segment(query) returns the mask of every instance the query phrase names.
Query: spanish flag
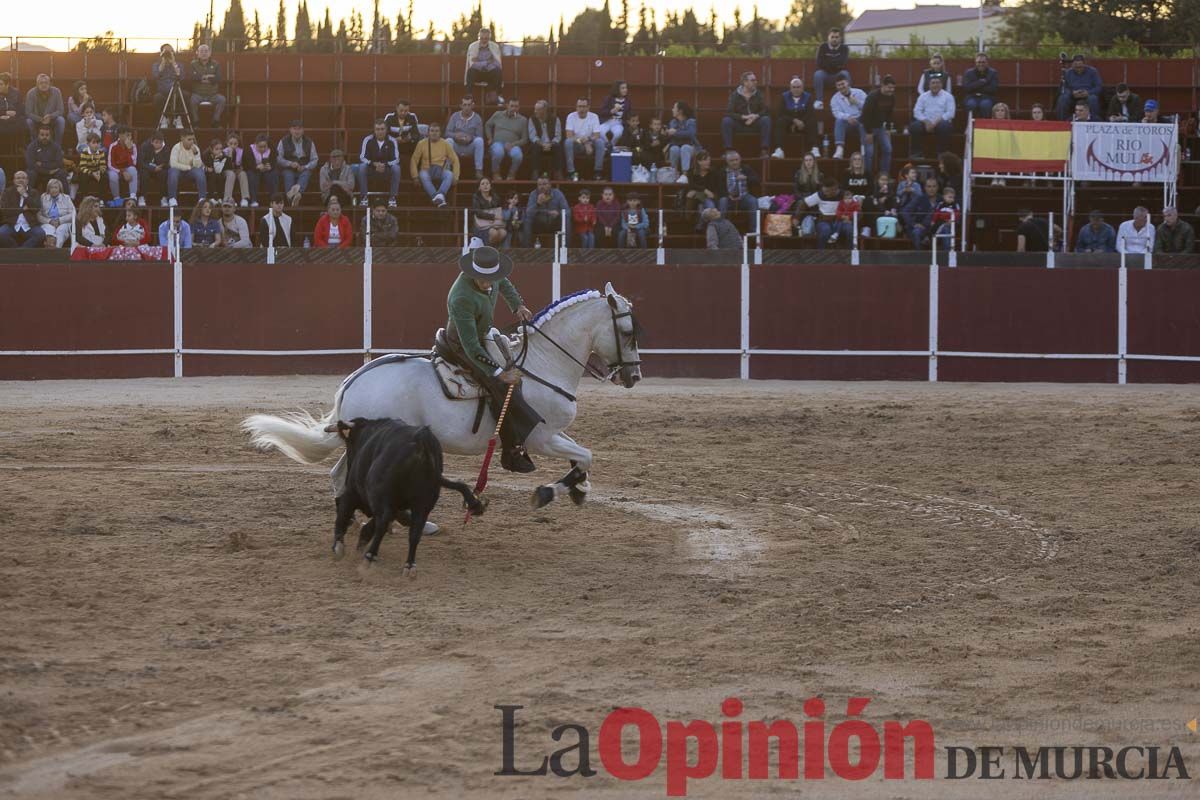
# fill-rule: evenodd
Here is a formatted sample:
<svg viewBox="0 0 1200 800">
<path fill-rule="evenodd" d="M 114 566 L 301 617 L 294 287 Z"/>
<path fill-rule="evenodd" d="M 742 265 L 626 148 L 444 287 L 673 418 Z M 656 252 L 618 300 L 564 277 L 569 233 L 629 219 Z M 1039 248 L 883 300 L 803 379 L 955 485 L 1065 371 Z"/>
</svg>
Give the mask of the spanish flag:
<svg viewBox="0 0 1200 800">
<path fill-rule="evenodd" d="M 1029 173 L 1038 172 L 1063 172 L 1070 156 L 1071 122 L 1018 120 L 982 119 L 974 121 L 972 156 L 972 171 Z"/>
</svg>

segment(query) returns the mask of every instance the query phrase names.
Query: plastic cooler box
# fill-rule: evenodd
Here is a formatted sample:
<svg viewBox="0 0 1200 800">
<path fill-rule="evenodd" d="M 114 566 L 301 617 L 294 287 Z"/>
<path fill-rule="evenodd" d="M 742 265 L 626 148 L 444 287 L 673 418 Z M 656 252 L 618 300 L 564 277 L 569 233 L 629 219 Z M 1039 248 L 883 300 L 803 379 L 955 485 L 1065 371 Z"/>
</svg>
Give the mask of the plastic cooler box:
<svg viewBox="0 0 1200 800">
<path fill-rule="evenodd" d="M 627 183 L 632 181 L 632 152 L 613 152 L 610 157 L 611 159 L 611 181 L 615 183 Z"/>
</svg>

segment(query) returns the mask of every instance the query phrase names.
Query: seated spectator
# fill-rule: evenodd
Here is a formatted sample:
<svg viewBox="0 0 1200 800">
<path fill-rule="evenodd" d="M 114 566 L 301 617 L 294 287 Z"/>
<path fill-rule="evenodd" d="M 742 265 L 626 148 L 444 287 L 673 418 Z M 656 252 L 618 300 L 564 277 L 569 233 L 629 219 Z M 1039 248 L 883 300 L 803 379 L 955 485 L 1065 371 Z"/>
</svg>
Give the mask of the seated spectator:
<svg viewBox="0 0 1200 800">
<path fill-rule="evenodd" d="M 1164 115 L 1160 114 L 1158 100 L 1150 99 L 1145 101 L 1143 108 L 1142 123 L 1145 124 L 1168 123 L 1174 121 L 1172 115 Z"/>
<path fill-rule="evenodd" d="M 96 114 L 95 107 L 89 103 L 82 108 L 79 121 L 75 125 L 77 144 L 76 151 L 81 152 L 87 145 L 87 137 L 89 132 L 95 132 L 101 139 L 103 135 L 103 123 Z"/>
<path fill-rule="evenodd" d="M 621 211 L 621 204 L 616 200 L 614 190 L 610 187 L 603 187 L 601 194 L 601 199 L 596 204 L 596 246 L 602 248 L 616 248 L 618 244 L 618 234 L 620 229 Z"/>
<path fill-rule="evenodd" d="M 341 203 L 336 196 L 331 196 L 327 202 L 326 211 L 318 220 L 313 236 L 313 246 L 317 248 L 328 248 L 333 249 L 351 247 L 353 243 L 353 234 L 350 219 L 342 213 Z"/>
<path fill-rule="evenodd" d="M 863 90 L 851 87 L 847 79 L 839 78 L 835 84 L 836 90 L 831 102 L 831 110 L 835 118 L 835 150 L 833 154 L 834 159 L 844 158 L 844 147 L 848 129 L 854 129 L 858 134 L 861 142 L 865 139 L 861 120 L 867 97 Z"/>
<path fill-rule="evenodd" d="M 764 93 L 758 89 L 756 74 L 752 71 L 742 72 L 740 85 L 731 92 L 725 116 L 722 120 L 721 129 L 723 144 L 726 151 L 733 150 L 733 139 L 735 132 L 757 132 L 759 136 L 761 153 L 764 157 L 770 153 L 771 133 L 770 109 Z"/>
<path fill-rule="evenodd" d="M 840 241 L 845 245 L 849 246 L 853 241 L 854 226 L 856 219 L 861 213 L 862 205 L 850 189 L 843 189 L 841 199 L 838 203 L 833 231 L 825 241 L 818 235 L 818 247 L 823 250 L 824 244 L 836 244 Z"/>
<path fill-rule="evenodd" d="M 155 91 L 153 100 L 154 106 L 162 114 L 157 127 L 165 129 L 173 122 L 168 116 L 173 117 L 174 126 L 178 129 L 184 129 L 181 113 L 184 109 L 173 106 L 168 109 L 167 101 L 175 87 L 179 87 L 183 102 L 187 103 L 187 94 L 182 91 L 183 71 L 181 66 L 177 61 L 174 49 L 168 44 L 164 44 L 160 49 L 159 59 L 152 65 L 151 71 L 152 81 Z"/>
<path fill-rule="evenodd" d="M 548 101 L 540 100 L 535 103 L 533 112 L 528 121 L 528 134 L 532 176 L 535 180 L 540 176 L 553 173 L 556 179 L 562 179 L 561 165 L 563 136 L 561 123 L 557 116 L 549 113 Z"/>
<path fill-rule="evenodd" d="M 1195 246 L 1195 236 L 1193 228 L 1189 223 L 1180 219 L 1177 208 L 1173 206 L 1167 206 L 1163 211 L 1163 222 L 1157 229 L 1155 236 L 1153 249 L 1154 253 L 1177 254 L 1190 254 L 1194 252 Z"/>
<path fill-rule="evenodd" d="M 938 203 L 939 187 L 938 180 L 932 176 L 925 180 L 923 193 L 914 196 L 901 210 L 901 217 L 905 228 L 908 232 L 913 243 L 914 249 L 921 249 L 928 244 L 931 233 L 932 219 L 933 213 Z"/>
<path fill-rule="evenodd" d="M 702 212 L 706 209 L 715 208 L 722 188 L 723 172 L 713 168 L 711 155 L 706 150 L 701 150 L 696 153 L 692 171 L 687 175 L 687 185 L 684 189 L 684 211 L 697 214 L 696 230 L 701 231 L 703 223 Z"/>
<path fill-rule="evenodd" d="M 1144 104 L 1140 96 L 1130 90 L 1126 83 L 1122 82 L 1117 85 L 1116 92 L 1109 102 L 1108 109 L 1108 118 L 1110 122 L 1137 122 L 1144 117 Z"/>
<path fill-rule="evenodd" d="M 645 153 L 650 159 L 649 166 L 652 170 L 668 160 L 668 140 L 664 130 L 662 120 L 657 117 L 650 117 L 644 140 Z M 651 180 L 656 181 L 657 177 L 652 175 Z"/>
<path fill-rule="evenodd" d="M 599 129 L 600 125 L 598 116 L 589 110 L 590 104 L 586 98 L 579 98 L 576 103 L 576 112 L 568 115 L 565 127 L 566 139 L 564 146 L 564 158 L 569 179 L 576 182 L 579 178 L 575 166 L 575 159 L 581 154 L 594 159 L 594 177 L 599 178 L 602 172 L 606 147 L 605 140 L 601 135 Z"/>
<path fill-rule="evenodd" d="M 108 148 L 107 172 L 113 207 L 122 206 L 121 179 L 125 179 L 129 187 L 129 198 L 139 198 L 137 162 L 139 157 L 132 130 L 122 125 L 119 131 L 117 140 Z"/>
<path fill-rule="evenodd" d="M 1030 118 L 1034 121 L 1045 121 L 1045 111 L 1043 106 L 1039 103 L 1033 103 L 1030 109 Z"/>
<path fill-rule="evenodd" d="M 802 220 L 804 216 L 799 209 L 817 209 L 819 214 L 815 229 L 819 249 L 823 249 L 836 232 L 840 238 L 841 231 L 837 217 L 842 197 L 842 193 L 835 178 L 828 176 L 823 178 L 820 189 L 816 192 L 799 199 L 793 212 L 795 219 Z"/>
<path fill-rule="evenodd" d="M 64 158 L 62 148 L 51 139 L 51 130 L 49 124 L 41 123 L 37 130 L 37 137 L 25 149 L 26 170 L 30 184 L 36 188 L 44 187 L 49 179 L 55 178 L 62 182 L 67 182 L 67 174 L 64 168 Z"/>
<path fill-rule="evenodd" d="M 631 160 L 634 165 L 650 166 L 651 161 L 647 146 L 647 132 L 641 123 L 641 118 L 639 114 L 633 113 L 626 118 L 622 134 L 615 144 L 631 154 Z"/>
<path fill-rule="evenodd" d="M 1082 228 L 1078 236 L 1075 253 L 1116 253 L 1116 234 L 1113 228 L 1104 221 L 1102 212 L 1094 209 L 1089 215 L 1089 223 Z"/>
<path fill-rule="evenodd" d="M 849 83 L 852 79 L 847 67 L 850 54 L 849 47 L 843 43 L 842 28 L 829 28 L 826 42 L 819 46 L 816 57 L 817 69 L 813 76 L 815 94 L 814 107 L 818 112 L 824 108 L 825 84 L 832 78 L 835 82 L 839 79 L 844 79 Z"/>
<path fill-rule="evenodd" d="M 492 40 L 491 31 L 486 28 L 481 28 L 478 33 L 478 39 L 468 47 L 466 58 L 464 83 L 467 90 L 471 92 L 476 84 L 485 84 L 488 91 L 495 92 L 499 103 L 503 103 L 502 90 L 502 61 L 501 50 L 498 44 Z"/>
<path fill-rule="evenodd" d="M 114 231 L 112 244 L 133 247 L 148 244 L 150 236 L 150 225 L 139 216 L 139 211 L 135 200 L 129 198 L 123 202 L 122 222 Z"/>
<path fill-rule="evenodd" d="M 929 90 L 920 95 L 914 108 L 913 119 L 908 129 L 912 140 L 910 157 L 918 159 L 924 158 L 924 142 L 926 135 L 935 134 L 937 152 L 943 152 L 949 149 L 950 136 L 953 131 L 952 123 L 956 112 L 954 97 L 948 92 L 943 91 L 939 78 L 931 78 Z"/>
<path fill-rule="evenodd" d="M 281 193 L 275 192 L 271 197 L 269 203 L 269 211 L 262 219 L 262 224 L 258 227 L 259 243 L 261 247 L 287 248 L 292 246 L 292 240 L 293 222 L 292 217 L 283 212 L 287 198 Z"/>
<path fill-rule="evenodd" d="M 270 146 L 268 134 L 260 133 L 244 158 L 251 207 L 258 207 L 263 196 L 273 197 L 278 189 L 277 180 L 278 176 L 275 167 L 275 152 Z"/>
<path fill-rule="evenodd" d="M 57 179 L 50 179 L 47 183 L 46 191 L 41 195 L 38 216 L 38 221 L 42 226 L 46 236 L 49 240 L 54 241 L 60 226 L 66 226 L 68 230 L 74 221 L 75 213 L 75 206 L 69 195 L 63 191 L 63 183 Z"/>
<path fill-rule="evenodd" d="M 76 186 L 76 195 L 82 197 L 101 196 L 107 175 L 107 154 L 101 146 L 99 133 L 91 131 L 87 134 L 84 144 L 84 148 L 77 156 L 77 164 L 74 174 L 74 182 Z"/>
<path fill-rule="evenodd" d="M 807 153 L 803 156 L 801 165 L 794 174 L 793 183 L 793 194 L 797 197 L 805 197 L 819 190 L 822 184 L 823 180 L 815 155 L 811 153 Z"/>
<path fill-rule="evenodd" d="M 0 196 L 0 248 L 26 247 L 35 248 L 43 246 L 45 233 L 38 221 L 38 214 L 41 207 L 40 194 L 32 189 L 27 173 L 23 171 L 18 171 L 14 174 L 12 185 L 7 187 Z"/>
<path fill-rule="evenodd" d="M 378 198 L 372 203 L 370 219 L 370 234 L 372 247 L 395 247 L 399 245 L 399 232 L 397 219 L 388 210 L 389 206 L 382 199 Z"/>
<path fill-rule="evenodd" d="M 304 191 L 306 191 L 312 175 L 318 164 L 318 158 L 315 144 L 305 135 L 303 124 L 299 119 L 291 121 L 289 134 L 281 139 L 276 148 L 276 164 L 281 173 L 283 190 L 292 206 L 299 205 Z"/>
<path fill-rule="evenodd" d="M 723 218 L 718 210 L 712 207 L 704 209 L 700 216 L 705 228 L 706 247 L 710 250 L 739 250 L 742 246 L 742 237 L 737 228 L 729 221 Z"/>
<path fill-rule="evenodd" d="M 212 105 L 212 127 L 218 127 L 226 104 L 226 98 L 220 94 L 221 72 L 219 64 L 211 58 L 211 47 L 203 43 L 196 50 L 197 57 L 191 62 L 189 72 L 192 92 L 190 105 L 193 125 L 199 125 L 201 105 L 207 103 Z"/>
<path fill-rule="evenodd" d="M 42 73 L 37 76 L 35 87 L 29 90 L 25 98 L 24 109 L 26 123 L 31 140 L 37 138 L 37 130 L 40 125 L 48 125 L 52 128 L 54 142 L 61 146 L 66 123 L 64 101 L 59 89 L 52 86 L 48 75 Z"/>
<path fill-rule="evenodd" d="M 934 52 L 929 59 L 929 67 L 924 70 L 918 81 L 916 89 L 918 96 L 929 89 L 929 80 L 935 76 L 941 80 L 943 90 L 952 93 L 951 77 L 945 67 L 944 60 L 941 54 Z"/>
<path fill-rule="evenodd" d="M 867 171 L 877 170 L 890 173 L 892 150 L 890 134 L 894 126 L 895 92 L 895 79 L 890 75 L 885 75 L 882 79 L 879 88 L 873 90 L 867 97 L 863 107 L 862 119 L 863 147 Z M 880 157 L 878 165 L 873 161 L 877 149 Z"/>
<path fill-rule="evenodd" d="M 344 207 L 351 207 L 354 203 L 355 184 L 360 171 L 346 163 L 344 151 L 338 147 L 330 152 L 329 162 L 322 166 L 319 172 L 319 185 L 323 205 L 327 205 L 330 196 L 336 196 Z M 363 203 L 366 204 L 366 193 L 363 192 Z"/>
<path fill-rule="evenodd" d="M 578 201 L 571 211 L 571 217 L 572 227 L 579 239 L 581 249 L 595 249 L 596 208 L 591 201 L 591 192 L 587 189 L 581 189 L 578 196 Z"/>
<path fill-rule="evenodd" d="M 1083 100 L 1087 103 L 1091 117 L 1100 118 L 1099 100 L 1102 89 L 1101 77 L 1096 69 L 1086 64 L 1086 59 L 1081 53 L 1073 56 L 1071 68 L 1063 71 L 1063 89 L 1058 100 L 1058 119 L 1063 120 L 1071 119 L 1074 115 L 1074 108 L 1076 100 Z"/>
<path fill-rule="evenodd" d="M 803 78 L 792 76 L 789 89 L 781 94 L 772 128 L 775 147 L 771 157 L 784 159 L 785 153 L 783 146 L 785 136 L 789 135 L 798 136 L 800 144 L 800 152 L 807 152 L 811 149 L 814 154 L 819 155 L 819 151 L 815 143 L 818 131 L 812 93 L 805 91 Z"/>
<path fill-rule="evenodd" d="M 570 233 L 569 221 L 571 211 L 570 207 L 561 191 L 552 187 L 549 178 L 542 176 L 537 179 L 536 188 L 530 195 L 526 208 L 523 234 L 522 238 L 524 246 L 528 247 L 534 244 L 535 237 L 541 234 L 555 234 L 565 229 L 569 237 Z"/>
<path fill-rule="evenodd" d="M 1074 113 L 1072 121 L 1076 122 L 1086 122 L 1095 120 L 1092 114 L 1089 105 L 1086 100 L 1075 100 Z"/>
<path fill-rule="evenodd" d="M 362 140 L 357 171 L 359 194 L 362 205 L 366 206 L 371 185 L 386 182 L 389 206 L 396 207 L 401 174 L 399 163 L 399 146 L 397 141 L 389 135 L 386 122 L 381 118 L 374 122 L 374 131 Z"/>
<path fill-rule="evenodd" d="M 175 144 L 170 153 L 167 183 L 168 206 L 178 206 L 178 190 L 180 177 L 186 175 L 192 180 L 200 197 L 207 197 L 207 185 L 202 154 L 195 140 L 195 135 L 191 130 L 183 131 L 181 140 Z"/>
<path fill-rule="evenodd" d="M 138 185 L 140 192 L 138 202 L 139 206 L 147 205 L 147 197 L 158 197 L 161 205 L 166 206 L 168 202 L 167 193 L 167 177 L 170 166 L 170 149 L 166 148 L 164 132 L 157 130 L 138 148 Z"/>
<path fill-rule="evenodd" d="M 417 116 L 410 111 L 410 102 L 404 99 L 397 101 L 395 110 L 385 115 L 384 121 L 388 129 L 388 133 L 397 143 L 401 166 L 405 165 L 410 161 L 417 142 L 422 138 L 419 123 Z"/>
<path fill-rule="evenodd" d="M 94 102 L 89 93 L 86 81 L 82 80 L 75 80 L 71 94 L 67 100 L 67 106 L 66 121 L 68 125 L 74 126 L 83 119 L 83 107 L 90 105 L 94 106 Z"/>
<path fill-rule="evenodd" d="M 647 234 L 649 226 L 649 220 L 646 210 L 642 207 L 640 197 L 636 192 L 632 192 L 627 196 L 626 204 L 621 213 L 621 229 L 619 237 L 620 247 L 645 249 L 647 245 Z"/>
<path fill-rule="evenodd" d="M 880 237 L 885 235 L 885 226 L 880 224 L 880 220 L 891 220 L 889 238 L 895 237 L 895 229 L 899 216 L 899 208 L 890 175 L 884 171 L 877 174 L 875 191 L 866 200 L 863 207 L 865 212 L 868 226 L 873 226 Z"/>
<path fill-rule="evenodd" d="M 101 142 L 103 147 L 107 150 L 117 139 L 120 126 L 116 121 L 112 110 L 107 108 L 100 111 L 101 121 Z"/>
<path fill-rule="evenodd" d="M 472 156 L 476 175 L 483 175 L 484 149 L 484 124 L 482 118 L 474 111 L 474 99 L 470 95 L 462 98 L 460 110 L 451 114 L 444 132 L 445 138 L 451 143 L 458 157 Z"/>
<path fill-rule="evenodd" d="M 177 245 L 178 249 L 191 249 L 193 244 L 190 223 L 181 215 L 174 215 L 174 217 L 166 219 L 159 225 L 157 234 L 159 245 L 168 248 L 168 254 L 171 258 L 176 254 L 174 249 Z"/>
<path fill-rule="evenodd" d="M 512 242 L 520 240 L 524 227 L 524 208 L 521 204 L 520 193 L 511 190 L 505 199 L 503 209 L 503 214 L 506 236 L 502 245 L 505 249 L 510 247 Z"/>
<path fill-rule="evenodd" d="M 954 228 L 957 221 L 961 220 L 961 208 L 957 201 L 957 193 L 953 185 L 944 185 L 941 190 L 942 200 L 936 206 L 931 217 L 931 228 L 934 237 L 938 239 L 939 249 L 949 249 L 955 238 Z"/>
<path fill-rule="evenodd" d="M 222 226 L 214 211 L 214 203 L 210 200 L 202 196 L 194 209 L 190 221 L 194 248 L 215 248 L 222 246 Z"/>
<path fill-rule="evenodd" d="M 923 183 L 919 180 L 918 171 L 912 164 L 906 164 L 901 171 L 901 178 L 898 182 L 896 195 L 898 209 L 902 211 L 923 193 Z"/>
<path fill-rule="evenodd" d="M 604 102 L 598 115 L 600 122 L 600 132 L 611 144 L 615 144 L 621 137 L 624 127 L 624 122 L 634 111 L 628 95 L 629 88 L 626 81 L 616 81 L 611 92 Z"/>
<path fill-rule="evenodd" d="M 12 86 L 11 74 L 7 72 L 0 72 L 0 140 L 16 140 L 25 134 L 27 129 L 24 106 L 19 90 Z"/>
<path fill-rule="evenodd" d="M 434 205 L 440 208 L 447 204 L 445 194 L 449 192 L 460 172 L 460 165 L 457 153 L 447 140 L 441 139 L 441 131 L 439 123 L 429 123 L 427 137 L 418 143 L 410 163 L 410 173 L 415 176 L 414 181 L 424 188 Z"/>
<path fill-rule="evenodd" d="M 500 247 L 508 237 L 502 200 L 496 191 L 491 180 L 485 177 L 480 179 L 477 190 L 472 199 L 472 215 L 474 222 L 471 236 L 479 239 L 487 246 Z"/>
<path fill-rule="evenodd" d="M 247 152 L 241 145 L 240 136 L 235 132 L 228 132 L 224 152 L 228 160 L 226 171 L 226 182 L 224 190 L 224 198 L 232 198 L 235 180 L 239 187 L 241 195 L 240 207 L 247 207 L 251 198 L 249 187 L 249 179 L 247 169 Z"/>
<path fill-rule="evenodd" d="M 1012 118 L 1009 106 L 1006 103 L 1000 102 L 993 105 L 991 115 L 991 119 L 997 119 L 1008 120 Z"/>
<path fill-rule="evenodd" d="M 529 120 L 523 115 L 519 113 L 520 103 L 517 98 L 509 98 L 505 109 L 496 111 L 485 124 L 485 133 L 491 161 L 492 181 L 499 181 L 502 171 L 503 161 L 507 158 L 509 162 L 507 180 L 515 180 L 524 156 L 524 149 L 529 145 Z"/>
<path fill-rule="evenodd" d="M 965 111 L 977 118 L 987 118 L 993 116 L 992 112 L 999 87 L 999 79 L 998 72 L 989 66 L 988 57 L 983 53 L 978 53 L 975 58 L 975 66 L 963 75 L 961 90 Z M 948 84 L 943 88 L 950 89 Z"/>
<path fill-rule="evenodd" d="M 865 163 L 862 154 L 858 152 L 851 154 L 849 167 L 842 183 L 842 188 L 851 192 L 860 203 L 871 191 L 873 182 L 865 167 Z"/>
<path fill-rule="evenodd" d="M 948 186 L 955 188 L 957 196 L 961 196 L 964 190 L 964 180 L 963 175 L 964 169 L 962 159 L 953 152 L 941 151 L 937 159 L 937 174 L 939 185 L 942 189 Z"/>
<path fill-rule="evenodd" d="M 242 249 L 252 247 L 252 242 L 246 221 L 236 213 L 236 207 L 232 200 L 223 200 L 221 206 L 221 216 L 219 221 L 221 226 L 221 246 L 228 248 Z"/>
<path fill-rule="evenodd" d="M 214 188 L 214 200 L 217 196 L 216 188 L 227 182 L 229 190 L 223 198 L 232 201 L 232 186 L 235 173 L 230 162 L 230 158 L 226 155 L 223 144 L 219 138 L 213 138 L 202 155 L 203 167 L 207 184 Z M 229 180 L 225 181 L 228 174 Z"/>
<path fill-rule="evenodd" d="M 1017 252 L 1040 253 L 1048 252 L 1050 248 L 1050 235 L 1047 221 L 1034 215 L 1032 211 L 1023 209 L 1018 212 L 1019 224 L 1016 231 L 1017 237 Z"/>
<path fill-rule="evenodd" d="M 106 228 L 102 213 L 101 203 L 96 196 L 87 195 L 81 201 L 75 216 L 74 229 L 74 242 L 76 246 L 93 247 L 103 247 L 107 244 Z M 71 242 L 71 228 L 63 225 L 56 233 L 56 245 L 61 248 Z"/>
<path fill-rule="evenodd" d="M 743 164 L 740 154 L 735 151 L 726 153 L 724 170 L 718 181 L 719 192 L 717 206 L 723 216 L 727 216 L 731 210 L 757 214 L 757 196 L 761 185 L 758 175 L 751 169 Z"/>
<path fill-rule="evenodd" d="M 668 162 L 681 175 L 678 182 L 687 183 L 686 175 L 690 171 L 693 157 L 700 146 L 697 136 L 697 124 L 691 107 L 684 101 L 676 101 L 672 107 L 672 117 L 665 132 L 668 144 Z"/>
</svg>

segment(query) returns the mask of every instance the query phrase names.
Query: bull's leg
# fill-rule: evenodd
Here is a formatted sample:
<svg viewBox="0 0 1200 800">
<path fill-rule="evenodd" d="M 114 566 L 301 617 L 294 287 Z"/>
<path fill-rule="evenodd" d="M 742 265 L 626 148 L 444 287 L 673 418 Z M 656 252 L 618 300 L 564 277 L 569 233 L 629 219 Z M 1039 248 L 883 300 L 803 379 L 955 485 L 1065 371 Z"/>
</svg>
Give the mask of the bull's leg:
<svg viewBox="0 0 1200 800">
<path fill-rule="evenodd" d="M 384 536 L 390 528 L 396 515 L 389 507 L 378 513 L 374 519 L 374 529 L 373 536 L 365 554 L 364 559 L 368 562 L 374 562 L 378 557 L 378 553 L 382 540 Z"/>
<path fill-rule="evenodd" d="M 471 514 L 475 516 L 481 516 L 486 511 L 487 503 L 482 497 L 477 497 L 467 484 L 442 477 L 440 482 L 442 487 L 453 490 L 462 495 L 464 502 L 464 507 L 470 510 Z"/>
<path fill-rule="evenodd" d="M 414 510 L 409 528 L 407 559 L 403 570 L 404 574 L 411 578 L 416 578 L 415 555 L 422 536 L 425 522 L 428 516 L 428 511 L 423 509 L 419 511 Z"/>
<path fill-rule="evenodd" d="M 569 493 L 575 504 L 582 504 L 590 487 L 587 477 L 592 461 L 592 452 L 578 444 L 566 434 L 558 433 L 544 439 L 538 439 L 531 447 L 531 451 L 552 457 L 557 456 L 570 461 L 572 468 L 563 478 L 554 483 L 541 486 L 536 489 L 533 498 L 533 504 L 535 508 L 543 507 L 562 494 Z"/>
<path fill-rule="evenodd" d="M 334 558 L 341 559 L 344 554 L 344 538 L 347 530 L 353 519 L 356 505 L 349 492 L 345 492 L 335 500 L 337 511 L 332 549 Z"/>
<path fill-rule="evenodd" d="M 357 548 L 359 552 L 363 551 L 374 536 L 375 526 L 375 518 L 370 518 L 365 522 L 360 530 Z"/>
</svg>

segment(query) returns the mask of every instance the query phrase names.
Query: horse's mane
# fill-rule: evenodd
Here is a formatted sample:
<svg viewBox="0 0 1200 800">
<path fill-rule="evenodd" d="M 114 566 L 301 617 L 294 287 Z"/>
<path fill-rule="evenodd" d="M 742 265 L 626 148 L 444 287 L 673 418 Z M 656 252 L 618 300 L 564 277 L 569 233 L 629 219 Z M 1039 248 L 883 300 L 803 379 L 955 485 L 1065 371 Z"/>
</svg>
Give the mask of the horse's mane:
<svg viewBox="0 0 1200 800">
<path fill-rule="evenodd" d="M 572 293 L 552 302 L 535 314 L 533 318 L 534 324 L 541 325 L 548 321 L 556 314 L 565 309 L 587 300 L 600 298 L 604 295 L 598 290 L 586 289 Z"/>
</svg>

